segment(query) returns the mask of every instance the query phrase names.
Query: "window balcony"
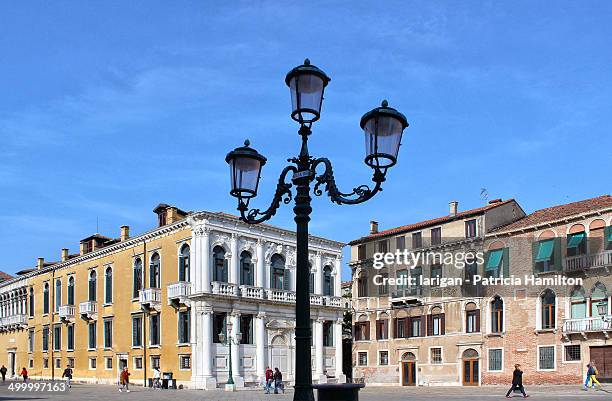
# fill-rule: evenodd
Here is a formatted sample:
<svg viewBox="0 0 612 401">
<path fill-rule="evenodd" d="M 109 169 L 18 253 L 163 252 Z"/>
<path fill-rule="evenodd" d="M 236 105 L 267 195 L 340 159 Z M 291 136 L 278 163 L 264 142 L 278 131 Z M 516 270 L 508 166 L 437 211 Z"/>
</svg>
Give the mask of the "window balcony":
<svg viewBox="0 0 612 401">
<path fill-rule="evenodd" d="M 74 305 L 61 305 L 59 309 L 59 316 L 61 320 L 68 321 L 74 319 L 76 309 Z"/>
<path fill-rule="evenodd" d="M 191 283 L 187 282 L 177 282 L 168 285 L 167 289 L 167 293 L 168 305 L 178 307 L 181 305 L 188 305 L 188 299 L 191 292 Z"/>
<path fill-rule="evenodd" d="M 12 315 L 4 317 L 0 319 L 0 327 L 3 331 L 14 330 L 22 328 L 26 328 L 28 326 L 26 314 L 18 314 L 16 315 Z"/>
<path fill-rule="evenodd" d="M 310 304 L 313 305 L 321 305 L 321 306 L 325 304 L 325 300 L 323 296 L 321 295 L 310 294 Z"/>
<path fill-rule="evenodd" d="M 326 296 L 324 302 L 325 305 L 333 307 L 344 308 L 350 308 L 350 299 L 345 298 L 341 297 L 331 296 Z"/>
<path fill-rule="evenodd" d="M 160 310 L 161 300 L 161 290 L 158 288 L 147 288 L 139 291 L 139 300 L 141 307 L 147 310 Z"/>
<path fill-rule="evenodd" d="M 589 255 L 580 255 L 566 258 L 565 269 L 566 272 L 579 272 L 591 269 L 612 267 L 612 250 L 611 250 Z"/>
<path fill-rule="evenodd" d="M 295 302 L 296 296 L 294 292 L 290 291 L 283 290 L 277 289 L 266 289 L 267 299 L 272 301 L 285 302 Z"/>
<path fill-rule="evenodd" d="M 593 317 L 569 319 L 564 320 L 562 332 L 564 336 L 568 336 L 570 334 L 581 334 L 586 340 L 587 336 L 587 333 L 603 333 L 608 338 L 608 332 L 612 331 L 612 316 L 606 316 L 606 321 L 600 317 Z"/>
<path fill-rule="evenodd" d="M 224 282 L 212 281 L 212 293 L 214 294 L 228 296 L 238 296 L 238 285 Z"/>
<path fill-rule="evenodd" d="M 240 288 L 240 293 L 241 297 L 245 298 L 262 299 L 264 298 L 264 289 L 260 287 L 256 287 L 245 285 L 241 285 Z"/>
<path fill-rule="evenodd" d="M 86 319 L 94 319 L 97 313 L 97 302 L 95 301 L 84 301 L 79 304 L 79 309 L 81 317 L 85 318 Z"/>
</svg>

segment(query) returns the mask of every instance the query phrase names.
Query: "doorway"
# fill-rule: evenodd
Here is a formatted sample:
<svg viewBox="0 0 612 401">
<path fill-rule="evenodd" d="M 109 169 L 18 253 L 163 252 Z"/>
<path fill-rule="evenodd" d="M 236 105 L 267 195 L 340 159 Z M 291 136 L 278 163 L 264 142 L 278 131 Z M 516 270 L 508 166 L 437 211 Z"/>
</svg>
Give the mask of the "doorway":
<svg viewBox="0 0 612 401">
<path fill-rule="evenodd" d="M 464 352 L 462 357 L 463 377 L 463 382 L 462 380 L 464 386 L 479 386 L 479 355 L 477 351 L 473 349 L 469 349 Z"/>
<path fill-rule="evenodd" d="M 118 354 L 117 357 L 117 370 L 118 368 L 117 375 L 117 383 L 121 382 L 120 381 L 120 377 L 121 373 L 125 367 L 128 367 L 128 358 L 126 354 Z"/>
<path fill-rule="evenodd" d="M 285 372 L 289 373 L 288 368 L 288 349 L 287 342 L 285 336 L 279 335 L 272 339 L 271 346 L 271 365 L 272 369 L 279 368 L 281 372 Z"/>
<path fill-rule="evenodd" d="M 10 351 L 8 352 L 9 364 L 9 377 L 15 377 L 16 375 L 16 355 L 15 351 Z"/>
<path fill-rule="evenodd" d="M 599 347 L 590 347 L 590 361 L 592 361 L 596 367 L 598 371 L 598 380 L 608 382 L 612 382 L 612 346 L 603 346 Z"/>
<path fill-rule="evenodd" d="M 416 376 L 416 358 L 414 354 L 410 352 L 407 352 L 402 355 L 401 362 L 401 370 L 402 378 L 401 382 L 402 386 L 416 386 L 417 381 Z"/>
</svg>

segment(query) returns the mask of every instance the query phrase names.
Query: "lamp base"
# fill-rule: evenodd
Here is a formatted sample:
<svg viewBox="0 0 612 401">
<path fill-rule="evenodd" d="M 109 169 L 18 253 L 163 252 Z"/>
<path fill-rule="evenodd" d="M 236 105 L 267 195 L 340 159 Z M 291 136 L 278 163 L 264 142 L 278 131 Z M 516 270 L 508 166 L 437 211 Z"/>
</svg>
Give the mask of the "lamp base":
<svg viewBox="0 0 612 401">
<path fill-rule="evenodd" d="M 236 391 L 236 385 L 234 384 L 225 384 L 225 386 L 224 388 L 226 392 L 232 392 Z"/>
</svg>

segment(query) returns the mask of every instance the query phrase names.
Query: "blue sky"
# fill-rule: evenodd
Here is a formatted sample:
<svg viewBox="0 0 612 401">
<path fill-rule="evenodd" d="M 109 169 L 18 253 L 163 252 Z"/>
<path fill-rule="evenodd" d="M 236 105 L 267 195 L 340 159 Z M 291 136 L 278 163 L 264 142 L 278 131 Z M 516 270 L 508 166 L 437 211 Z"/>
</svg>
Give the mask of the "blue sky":
<svg viewBox="0 0 612 401">
<path fill-rule="evenodd" d="M 484 205 L 480 188 L 486 188 L 490 199 L 516 197 L 527 211 L 610 192 L 611 140 L 609 118 L 612 96 L 611 4 L 604 2 L 493 2 L 385 2 L 374 7 L 368 2 L 217 2 L 34 2 L 3 2 L 0 14 L 0 268 L 10 273 L 35 264 L 36 257 L 58 260 L 62 246 L 77 252 L 79 240 L 95 232 L 98 218 L 100 233 L 116 237 L 122 224 L 130 225 L 134 234 L 154 227 L 153 207 L 163 201 L 188 210 L 235 211 L 235 202 L 228 194 L 229 180 L 225 154 L 247 138 L 269 161 L 263 173 L 259 204 L 266 207 L 285 159 L 298 152 L 297 126 L 290 120 L 290 97 L 284 82 L 285 73 L 308 57 L 331 77 L 321 117 L 311 138 L 311 154 L 332 158 L 340 187 L 348 189 L 370 180 L 370 170 L 363 165 L 364 139 L 358 124 L 362 114 L 386 99 L 407 116 L 411 125 L 405 133 L 398 165 L 390 171 L 384 192 L 360 206 L 334 206 L 325 198 L 315 198 L 310 232 L 346 242 L 367 233 L 369 219 L 379 220 L 382 229 L 446 214 L 449 200 L 458 200 L 460 210 Z M 292 209 L 286 205 L 271 223 L 292 229 Z"/>
</svg>

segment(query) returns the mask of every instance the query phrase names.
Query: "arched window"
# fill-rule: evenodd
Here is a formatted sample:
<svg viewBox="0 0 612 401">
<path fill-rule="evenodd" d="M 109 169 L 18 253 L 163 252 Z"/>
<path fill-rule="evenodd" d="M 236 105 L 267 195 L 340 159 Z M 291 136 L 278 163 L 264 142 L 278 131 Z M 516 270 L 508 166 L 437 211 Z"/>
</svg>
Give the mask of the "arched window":
<svg viewBox="0 0 612 401">
<path fill-rule="evenodd" d="M 213 281 L 224 282 L 228 282 L 228 276 L 227 261 L 225 257 L 226 252 L 223 247 L 219 246 L 215 246 L 213 249 Z"/>
<path fill-rule="evenodd" d="M 134 262 L 133 269 L 133 287 L 132 298 L 139 298 L 139 291 L 142 290 L 142 276 L 143 272 L 142 267 L 142 261 L 140 258 L 136 258 Z"/>
<path fill-rule="evenodd" d="M 542 325 L 542 329 L 553 329 L 555 326 L 555 311 L 556 297 L 553 291 L 548 289 L 542 293 L 541 298 L 541 309 L 542 314 L 541 317 Z"/>
<path fill-rule="evenodd" d="M 286 284 L 285 281 L 285 261 L 283 257 L 278 254 L 274 254 L 271 259 L 271 288 L 276 289 L 284 289 Z"/>
<path fill-rule="evenodd" d="M 151 257 L 150 262 L 150 279 L 149 288 L 160 288 L 160 256 L 156 251 Z"/>
<path fill-rule="evenodd" d="M 604 284 L 598 281 L 593 288 L 591 292 L 591 317 L 599 317 L 600 315 L 598 312 L 598 304 L 602 303 L 606 305 L 606 312 L 608 309 L 608 299 L 607 290 Z"/>
<path fill-rule="evenodd" d="M 106 268 L 105 273 L 105 303 L 108 304 L 112 303 L 113 298 L 112 294 L 113 288 L 113 280 L 112 269 L 110 266 Z"/>
<path fill-rule="evenodd" d="M 44 285 L 43 294 L 43 313 L 47 314 L 48 312 L 49 314 L 49 283 L 45 283 Z"/>
<path fill-rule="evenodd" d="M 571 293 L 571 307 L 570 314 L 572 319 L 576 319 L 585 318 L 587 310 L 586 305 L 585 293 L 584 288 L 579 286 L 573 289 Z"/>
<path fill-rule="evenodd" d="M 473 333 L 480 332 L 480 311 L 475 303 L 470 302 L 465 305 L 465 327 L 466 333 Z"/>
<path fill-rule="evenodd" d="M 90 273 L 88 282 L 89 286 L 88 296 L 88 300 L 94 302 L 96 301 L 96 285 L 97 287 L 96 271 L 92 270 Z"/>
<path fill-rule="evenodd" d="M 491 310 L 491 333 L 503 333 L 503 301 L 500 297 L 496 295 L 491 302 L 490 306 Z"/>
<path fill-rule="evenodd" d="M 190 279 L 190 249 L 189 245 L 185 244 L 180 248 L 179 259 L 179 282 L 188 282 Z"/>
<path fill-rule="evenodd" d="M 333 288 L 332 266 L 326 265 L 323 270 L 323 295 L 330 296 L 334 295 Z"/>
<path fill-rule="evenodd" d="M 29 316 L 32 317 L 34 316 L 34 295 L 34 291 L 32 287 L 30 287 L 29 294 Z"/>
<path fill-rule="evenodd" d="M 251 255 L 248 251 L 243 251 L 240 256 L 240 273 L 241 275 L 240 284 L 252 286 L 254 283 L 253 264 L 251 259 Z"/>
<path fill-rule="evenodd" d="M 55 283 L 55 295 L 54 293 L 55 299 L 55 311 L 58 312 L 61 305 L 62 299 L 62 292 L 61 294 L 62 288 L 62 284 L 60 279 L 57 279 Z"/>
<path fill-rule="evenodd" d="M 74 305 L 74 289 L 75 281 L 74 276 L 70 276 L 68 282 L 67 302 L 68 305 Z"/>
</svg>

